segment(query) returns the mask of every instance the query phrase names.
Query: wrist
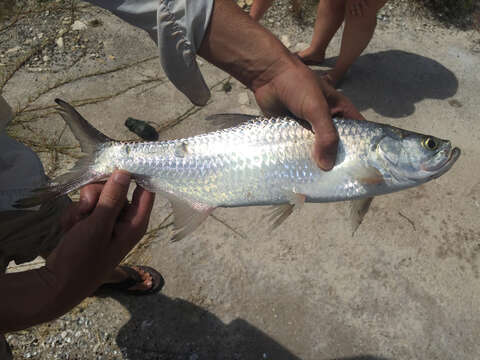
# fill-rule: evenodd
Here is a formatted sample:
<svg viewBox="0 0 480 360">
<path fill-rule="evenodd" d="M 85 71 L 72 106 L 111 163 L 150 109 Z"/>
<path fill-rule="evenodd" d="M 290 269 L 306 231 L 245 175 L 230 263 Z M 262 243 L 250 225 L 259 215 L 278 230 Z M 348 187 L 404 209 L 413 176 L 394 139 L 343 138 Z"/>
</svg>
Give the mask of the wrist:
<svg viewBox="0 0 480 360">
<path fill-rule="evenodd" d="M 254 21 L 246 14 L 232 0 L 217 0 L 215 2 L 209 26 L 199 49 L 198 54 L 216 66 L 227 72 L 249 88 L 254 90 L 272 80 L 282 69 L 294 63 L 295 58 L 272 33 Z"/>
</svg>

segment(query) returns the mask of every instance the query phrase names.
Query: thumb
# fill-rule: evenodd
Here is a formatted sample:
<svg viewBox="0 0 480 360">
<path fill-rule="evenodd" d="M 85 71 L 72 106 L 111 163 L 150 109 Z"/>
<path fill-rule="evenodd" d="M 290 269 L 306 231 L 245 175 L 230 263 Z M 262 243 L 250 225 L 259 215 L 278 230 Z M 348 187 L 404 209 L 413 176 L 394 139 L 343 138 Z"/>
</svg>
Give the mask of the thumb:
<svg viewBox="0 0 480 360">
<path fill-rule="evenodd" d="M 111 229 L 124 205 L 126 196 L 128 192 L 130 181 L 130 175 L 128 172 L 121 170 L 115 170 L 106 183 L 101 193 L 94 212 L 97 218 L 98 219 Z"/>
<path fill-rule="evenodd" d="M 338 143 L 338 134 L 328 111 L 328 108 L 325 103 L 325 107 L 315 107 L 315 111 L 307 112 L 305 119 L 312 125 L 313 130 L 315 133 L 315 141 L 312 154 L 314 160 L 320 168 L 326 171 L 330 170 L 334 166 L 336 158 Z"/>
</svg>

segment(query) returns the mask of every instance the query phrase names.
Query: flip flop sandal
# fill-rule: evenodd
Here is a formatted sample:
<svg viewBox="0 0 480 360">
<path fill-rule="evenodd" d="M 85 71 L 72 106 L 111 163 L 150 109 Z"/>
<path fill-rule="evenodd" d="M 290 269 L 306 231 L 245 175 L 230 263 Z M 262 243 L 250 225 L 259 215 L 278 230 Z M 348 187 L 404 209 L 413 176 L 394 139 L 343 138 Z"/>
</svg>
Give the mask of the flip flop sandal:
<svg viewBox="0 0 480 360">
<path fill-rule="evenodd" d="M 99 290 L 109 290 L 120 291 L 130 295 L 134 295 L 139 296 L 148 295 L 156 293 L 162 289 L 165 283 L 163 278 L 159 272 L 154 269 L 150 267 L 146 266 L 135 265 L 135 267 L 145 272 L 150 275 L 152 280 L 152 284 L 150 288 L 145 290 L 131 290 L 130 288 L 138 284 L 143 282 L 141 275 L 134 269 L 128 266 L 122 265 L 121 268 L 123 270 L 128 274 L 128 278 L 118 283 L 110 283 L 104 284 L 99 287 Z"/>
</svg>

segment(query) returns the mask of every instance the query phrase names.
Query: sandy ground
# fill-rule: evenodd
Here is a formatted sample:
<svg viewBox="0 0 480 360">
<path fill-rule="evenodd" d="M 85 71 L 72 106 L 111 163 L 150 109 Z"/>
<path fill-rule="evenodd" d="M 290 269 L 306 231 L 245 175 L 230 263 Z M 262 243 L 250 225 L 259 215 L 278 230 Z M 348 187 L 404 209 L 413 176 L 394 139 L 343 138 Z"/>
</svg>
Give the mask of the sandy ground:
<svg viewBox="0 0 480 360">
<path fill-rule="evenodd" d="M 479 32 L 443 28 L 427 20 L 392 15 L 380 23 L 374 38 L 340 87 L 368 119 L 446 138 L 462 149 L 462 157 L 448 174 L 426 185 L 375 199 L 360 229 L 351 237 L 345 204 L 307 205 L 294 214 L 276 231 L 268 234 L 264 208 L 219 209 L 195 233 L 178 243 L 169 243 L 172 228 L 168 202 L 158 198 L 147 236 L 138 250 L 126 260 L 131 263 L 145 263 L 160 269 L 167 282 L 161 294 L 143 298 L 104 295 L 90 298 L 58 320 L 25 331 L 7 334 L 16 358 L 49 359 L 312 359 L 374 360 L 397 359 L 478 359 L 480 355 L 480 278 L 480 148 L 479 95 L 480 83 Z M 7 131 L 38 151 L 49 176 L 64 172 L 79 154 L 78 146 L 58 115 L 53 114 L 53 100 L 56 96 L 78 105 L 79 111 L 106 135 L 119 139 L 137 138 L 122 125 L 127 116 L 147 120 L 159 130 L 161 139 L 189 136 L 211 130 L 204 117 L 219 112 L 259 113 L 251 93 L 233 79 L 230 93 L 221 88 L 230 77 L 202 60 L 202 71 L 212 91 L 212 100 L 203 108 L 195 108 L 166 80 L 157 60 L 155 46 L 146 34 L 95 8 L 81 3 L 73 14 L 68 8 L 25 15 L 0 33 L 0 85 L 6 98 L 15 108 L 16 118 Z M 295 51 L 307 45 L 313 29 L 289 19 L 288 26 L 269 16 L 265 23 Z M 337 34 L 328 52 L 330 66 L 338 52 L 340 38 Z M 11 271 L 26 269 L 16 266 Z"/>
</svg>

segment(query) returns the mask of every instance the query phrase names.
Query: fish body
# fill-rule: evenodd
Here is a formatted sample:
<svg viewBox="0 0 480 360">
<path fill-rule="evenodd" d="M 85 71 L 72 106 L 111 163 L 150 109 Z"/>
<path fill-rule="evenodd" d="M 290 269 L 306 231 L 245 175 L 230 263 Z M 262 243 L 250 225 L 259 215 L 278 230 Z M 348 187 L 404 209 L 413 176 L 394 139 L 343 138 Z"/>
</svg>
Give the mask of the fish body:
<svg viewBox="0 0 480 360">
<path fill-rule="evenodd" d="M 245 115 L 246 122 L 234 127 L 188 138 L 157 142 L 119 142 L 111 140 L 92 127 L 69 105 L 61 101 L 56 101 L 63 107 L 63 116 L 81 143 L 82 150 L 88 154 L 71 172 L 53 181 L 50 187 L 38 195 L 34 200 L 42 202 L 78 188 L 88 183 L 106 178 L 116 169 L 126 169 L 138 183 L 147 190 L 164 194 L 173 202 L 202 214 L 201 222 L 215 207 L 236 207 L 240 206 L 296 204 L 305 202 L 326 202 L 361 199 L 389 193 L 424 183 L 445 173 L 453 164 L 460 154 L 460 150 L 452 147 L 448 141 L 372 122 L 338 118 L 332 119 L 339 135 L 339 142 L 336 163 L 331 171 L 322 171 L 310 157 L 315 135 L 292 118 L 252 118 Z M 216 115 L 215 118 L 234 116 L 238 120 L 243 115 Z M 23 205 L 35 205 L 35 201 L 26 201 Z M 292 210 L 283 209 L 282 214 Z"/>
</svg>

